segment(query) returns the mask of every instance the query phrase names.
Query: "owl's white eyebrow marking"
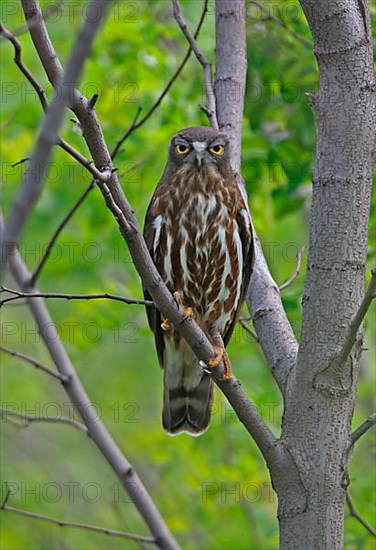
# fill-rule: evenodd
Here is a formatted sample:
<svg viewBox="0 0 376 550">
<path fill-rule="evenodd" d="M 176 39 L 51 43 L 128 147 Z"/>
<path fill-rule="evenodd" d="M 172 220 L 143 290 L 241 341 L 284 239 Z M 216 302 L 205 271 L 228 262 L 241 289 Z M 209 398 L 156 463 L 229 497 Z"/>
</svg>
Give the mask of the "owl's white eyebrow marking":
<svg viewBox="0 0 376 550">
<path fill-rule="evenodd" d="M 193 148 L 198 152 L 201 152 L 205 150 L 207 146 L 207 144 L 206 142 L 202 142 L 196 141 L 192 143 Z"/>
</svg>

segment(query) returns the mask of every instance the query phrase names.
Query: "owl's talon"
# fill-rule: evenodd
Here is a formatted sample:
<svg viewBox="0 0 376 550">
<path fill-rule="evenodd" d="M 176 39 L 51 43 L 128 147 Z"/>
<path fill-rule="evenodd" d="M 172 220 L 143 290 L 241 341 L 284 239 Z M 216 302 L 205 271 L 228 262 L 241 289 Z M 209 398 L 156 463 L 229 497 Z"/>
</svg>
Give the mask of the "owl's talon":
<svg viewBox="0 0 376 550">
<path fill-rule="evenodd" d="M 172 325 L 171 326 L 171 321 L 167 318 L 165 318 L 161 324 L 161 326 L 162 330 L 166 331 L 170 330 Z"/>
<path fill-rule="evenodd" d="M 180 310 L 182 308 L 183 316 L 184 321 L 190 317 L 193 317 L 193 309 L 190 307 L 185 307 L 182 299 L 178 291 L 173 292 L 173 296 Z"/>
<path fill-rule="evenodd" d="M 214 346 L 214 350 L 216 354 L 215 357 L 208 362 L 208 367 L 212 369 L 218 367 L 222 359 L 225 369 L 225 371 L 223 376 L 223 380 L 231 380 L 232 376 L 232 371 L 230 361 L 227 353 L 224 348 L 225 347 L 219 346 Z"/>
</svg>

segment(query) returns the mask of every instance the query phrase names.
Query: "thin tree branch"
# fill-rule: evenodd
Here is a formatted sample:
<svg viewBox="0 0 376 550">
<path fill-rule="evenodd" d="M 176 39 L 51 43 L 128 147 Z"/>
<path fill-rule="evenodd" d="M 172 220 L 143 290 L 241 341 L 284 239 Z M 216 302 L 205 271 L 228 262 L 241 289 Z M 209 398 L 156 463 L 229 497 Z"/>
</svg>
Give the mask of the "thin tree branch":
<svg viewBox="0 0 376 550">
<path fill-rule="evenodd" d="M 259 339 L 257 333 L 250 328 L 246 320 L 241 318 L 240 317 L 239 322 L 240 324 L 246 332 L 252 336 L 256 342 L 259 342 Z"/>
<path fill-rule="evenodd" d="M 351 496 L 350 495 L 349 491 L 347 489 L 346 500 L 350 511 L 350 515 L 359 521 L 364 528 L 372 535 L 376 538 L 376 529 L 371 526 L 359 513 L 356 509 Z"/>
<path fill-rule="evenodd" d="M 280 286 L 279 285 L 279 290 L 282 291 L 291 285 L 299 275 L 300 273 L 302 257 L 306 247 L 303 245 L 299 250 L 297 256 L 296 261 L 297 259 L 297 263 L 295 271 L 291 277 L 284 283 Z"/>
<path fill-rule="evenodd" d="M 85 61 L 90 52 L 91 46 L 103 17 L 109 0 L 93 0 L 85 12 L 84 21 L 73 49 L 65 71 L 59 81 L 59 94 L 55 93 L 55 97 L 48 110 L 31 159 L 18 195 L 13 204 L 2 233 L 1 246 L 1 265 L 3 274 L 8 259 L 15 249 L 33 207 L 43 188 L 43 175 L 49 159 L 52 147 L 55 143 L 57 134 L 63 119 L 66 106 L 70 104 L 75 91 L 74 84 L 78 79 Z M 97 17 L 92 17 L 90 14 L 96 13 Z"/>
<path fill-rule="evenodd" d="M 39 263 L 32 273 L 31 280 L 31 284 L 34 284 L 39 276 L 51 252 L 53 247 L 62 231 L 79 207 L 84 201 L 89 194 L 91 190 L 95 187 L 95 180 L 92 180 L 88 186 L 83 192 L 63 219 L 58 226 L 49 242 L 43 255 Z"/>
<path fill-rule="evenodd" d="M 10 488 L 8 487 L 2 504 L 0 508 L 2 510 L 33 519 L 40 520 L 52 523 L 62 527 L 69 527 L 92 531 L 106 535 L 124 538 L 144 543 L 156 543 L 154 538 L 110 529 L 88 524 L 85 524 L 67 521 L 62 520 L 41 514 L 31 512 L 7 505 L 11 494 Z"/>
<path fill-rule="evenodd" d="M 350 437 L 349 450 L 353 447 L 358 440 L 370 429 L 376 424 L 376 413 L 374 413 L 368 417 L 360 426 L 353 431 Z"/>
<path fill-rule="evenodd" d="M 51 417 L 45 417 L 26 415 L 13 411 L 8 410 L 0 407 L 0 416 L 6 419 L 7 416 L 15 418 L 27 425 L 35 423 L 41 423 L 64 424 L 69 425 L 88 435 L 89 435 L 88 428 L 83 424 L 79 422 L 69 418 L 63 417 L 49 418 Z"/>
<path fill-rule="evenodd" d="M 65 383 L 66 378 L 57 372 L 53 371 L 53 370 L 46 366 L 37 359 L 30 356 L 17 351 L 13 350 L 2 345 L 0 345 L 0 350 L 14 357 L 16 357 L 32 365 L 36 368 Z"/>
<path fill-rule="evenodd" d="M 195 38 L 186 23 L 181 10 L 179 0 L 172 0 L 173 8 L 173 13 L 176 20 L 192 49 L 197 59 L 201 65 L 204 71 L 204 78 L 206 94 L 208 102 L 207 114 L 209 118 L 212 127 L 218 129 L 217 113 L 216 108 L 216 100 L 213 89 L 212 78 L 212 69 L 211 65 L 199 48 Z"/>
<path fill-rule="evenodd" d="M 4 304 L 23 298 L 31 299 L 30 298 L 60 299 L 73 300 L 93 300 L 104 299 L 118 301 L 130 305 L 138 305 L 153 306 L 153 301 L 133 299 L 107 293 L 97 294 L 78 294 L 56 293 L 27 293 L 18 291 L 2 286 L 0 291 L 14 294 L 14 296 L 0 300 L 0 309 Z"/>
<path fill-rule="evenodd" d="M 275 24 L 286 31 L 292 36 L 306 47 L 312 49 L 313 45 L 311 41 L 310 41 L 304 37 L 297 33 L 287 25 L 284 21 L 273 16 L 270 12 L 270 10 L 261 4 L 255 1 L 250 1 L 249 4 L 257 7 L 261 12 L 265 14 L 265 17 L 262 19 L 257 19 L 260 21 L 267 22 L 271 22 Z"/>
<path fill-rule="evenodd" d="M 372 301 L 376 296 L 376 268 L 371 269 L 371 280 L 365 295 L 360 305 L 358 310 L 349 326 L 346 338 L 337 360 L 340 365 L 344 365 L 351 351 L 356 339 L 360 327 L 370 306 Z"/>
</svg>

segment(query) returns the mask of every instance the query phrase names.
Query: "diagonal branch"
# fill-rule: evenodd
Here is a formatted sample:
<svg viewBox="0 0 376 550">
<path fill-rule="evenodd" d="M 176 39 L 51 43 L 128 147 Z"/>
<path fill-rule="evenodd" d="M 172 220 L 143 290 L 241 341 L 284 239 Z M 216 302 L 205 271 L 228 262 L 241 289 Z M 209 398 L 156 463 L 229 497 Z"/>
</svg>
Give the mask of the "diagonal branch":
<svg viewBox="0 0 376 550">
<path fill-rule="evenodd" d="M 97 294 L 78 294 L 56 293 L 29 293 L 17 291 L 3 286 L 0 286 L 1 290 L 13 294 L 14 296 L 0 300 L 0 308 L 5 304 L 23 298 L 31 299 L 32 298 L 58 299 L 75 300 L 93 300 L 104 299 L 118 301 L 130 305 L 138 305 L 153 306 L 153 302 L 151 301 L 139 299 L 132 299 L 107 293 Z"/>
<path fill-rule="evenodd" d="M 357 441 L 370 429 L 376 424 L 376 413 L 374 413 L 368 417 L 360 426 L 353 431 L 350 437 L 349 447 L 348 450 L 350 451 Z"/>
<path fill-rule="evenodd" d="M 39 276 L 52 250 L 54 245 L 60 234 L 64 228 L 94 187 L 95 187 L 95 180 L 92 180 L 88 186 L 80 196 L 63 219 L 60 223 L 52 236 L 40 261 L 36 268 L 34 270 L 31 277 L 31 284 L 34 284 Z"/>
<path fill-rule="evenodd" d="M 143 543 L 157 543 L 154 538 L 110 529 L 88 524 L 72 522 L 62 520 L 41 514 L 24 510 L 14 507 L 8 505 L 9 499 L 11 495 L 11 489 L 8 487 L 2 504 L 0 510 L 5 511 L 29 518 L 52 523 L 62 527 L 69 527 L 92 531 L 106 535 L 124 538 Z"/>
<path fill-rule="evenodd" d="M 213 89 L 212 80 L 212 70 L 211 65 L 199 48 L 195 38 L 185 21 L 181 10 L 179 0 L 172 0 L 174 17 L 186 38 L 197 59 L 202 66 L 204 73 L 204 79 L 207 99 L 208 101 L 208 106 L 205 110 L 209 118 L 212 127 L 218 129 L 217 113 L 216 106 L 216 100 Z"/>
<path fill-rule="evenodd" d="M 304 37 L 297 33 L 292 29 L 282 20 L 276 17 L 271 14 L 271 10 L 267 8 L 258 2 L 254 1 L 249 1 L 250 5 L 253 5 L 259 9 L 266 16 L 262 19 L 257 19 L 260 21 L 271 22 L 283 29 L 309 49 L 312 50 L 313 45 L 311 41 L 310 41 Z"/>
<path fill-rule="evenodd" d="M 48 374 L 53 377 L 58 379 L 64 382 L 66 381 L 66 377 L 65 377 L 46 366 L 37 359 L 25 354 L 16 351 L 6 347 L 7 346 L 0 345 L 0 350 L 12 356 L 20 359 L 27 363 L 32 365 L 36 368 Z"/>
<path fill-rule="evenodd" d="M 13 253 L 35 203 L 39 197 L 43 186 L 43 174 L 48 163 L 52 148 L 55 143 L 58 131 L 63 121 L 64 112 L 67 105 L 71 103 L 75 90 L 74 85 L 80 74 L 84 63 L 90 52 L 91 46 L 106 10 L 108 0 L 93 0 L 85 13 L 85 21 L 79 33 L 77 41 L 73 49 L 65 71 L 59 80 L 58 87 L 59 93 L 55 92 L 55 97 L 48 110 L 31 159 L 18 195 L 13 204 L 2 233 L 1 246 L 1 264 L 3 273 L 9 256 Z M 97 13 L 97 18 L 89 14 Z"/>
<path fill-rule="evenodd" d="M 376 268 L 371 269 L 371 280 L 365 295 L 360 305 L 358 310 L 350 324 L 347 333 L 345 341 L 337 359 L 339 365 L 344 365 L 353 347 L 360 327 L 364 319 L 373 299 L 376 297 Z"/>
<path fill-rule="evenodd" d="M 356 508 L 354 504 L 351 496 L 349 492 L 350 491 L 347 491 L 346 498 L 347 503 L 349 507 L 350 513 L 351 516 L 358 520 L 369 533 L 375 537 L 376 537 L 376 529 L 371 526 L 359 513 Z"/>
</svg>

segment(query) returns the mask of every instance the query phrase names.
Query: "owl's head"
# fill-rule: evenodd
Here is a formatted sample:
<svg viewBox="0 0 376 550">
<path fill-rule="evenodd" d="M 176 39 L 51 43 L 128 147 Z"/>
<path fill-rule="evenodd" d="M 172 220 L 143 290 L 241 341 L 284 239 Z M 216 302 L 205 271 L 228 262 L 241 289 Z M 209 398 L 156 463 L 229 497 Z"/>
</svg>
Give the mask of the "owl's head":
<svg viewBox="0 0 376 550">
<path fill-rule="evenodd" d="M 210 170 L 220 171 L 222 166 L 228 168 L 230 156 L 229 143 L 227 136 L 217 130 L 210 127 L 190 127 L 181 130 L 172 138 L 169 151 L 169 163 L 172 163 L 177 168 L 184 167 L 197 170 L 199 172 L 205 167 Z"/>
</svg>

